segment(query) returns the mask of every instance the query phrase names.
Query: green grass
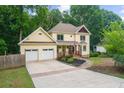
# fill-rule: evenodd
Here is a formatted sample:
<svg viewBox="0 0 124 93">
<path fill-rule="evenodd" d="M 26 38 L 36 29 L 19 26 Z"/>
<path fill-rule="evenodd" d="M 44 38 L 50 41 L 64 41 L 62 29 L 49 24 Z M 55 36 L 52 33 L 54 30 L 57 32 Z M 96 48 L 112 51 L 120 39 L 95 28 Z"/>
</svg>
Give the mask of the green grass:
<svg viewBox="0 0 124 93">
<path fill-rule="evenodd" d="M 3 88 L 1 87 L 8 88 L 33 88 L 33 86 L 34 88 L 33 83 L 30 76 L 29 75 L 26 68 L 24 67 L 19 67 L 21 68 L 17 68 L 5 70 L 0 70 L 0 87 Z"/>
<path fill-rule="evenodd" d="M 90 59 L 93 65 L 97 65 L 101 63 L 101 58 L 99 57 L 91 57 Z"/>
</svg>

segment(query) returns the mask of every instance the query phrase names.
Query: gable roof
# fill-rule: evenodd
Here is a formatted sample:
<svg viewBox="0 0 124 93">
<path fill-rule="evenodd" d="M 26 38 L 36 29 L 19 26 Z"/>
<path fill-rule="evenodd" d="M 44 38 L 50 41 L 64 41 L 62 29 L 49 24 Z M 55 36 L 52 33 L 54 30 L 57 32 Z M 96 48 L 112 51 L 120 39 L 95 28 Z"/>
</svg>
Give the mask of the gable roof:
<svg viewBox="0 0 124 93">
<path fill-rule="evenodd" d="M 50 30 L 48 31 L 51 32 L 57 32 L 64 33 L 62 32 L 70 33 L 74 33 L 76 30 L 77 29 L 76 26 L 72 25 L 73 24 L 63 23 L 61 22 L 59 23 Z"/>
<path fill-rule="evenodd" d="M 80 25 L 82 26 L 78 26 L 77 29 L 76 33 L 79 32 L 87 33 L 92 34 L 90 32 L 85 25 Z"/>
<path fill-rule="evenodd" d="M 53 33 L 51 32 L 55 33 L 53 32 L 58 33 L 76 33 L 80 31 L 82 28 L 83 30 L 83 32 L 88 33 L 90 34 L 89 30 L 84 26 L 86 25 L 82 25 L 77 27 L 73 25 L 68 23 L 63 23 L 61 22 L 59 23 L 47 32 L 49 33 Z"/>
<path fill-rule="evenodd" d="M 54 42 L 57 43 L 45 30 L 41 27 L 39 27 L 39 28 L 35 30 L 35 31 L 28 35 L 28 36 L 18 43 L 18 45 L 19 45 L 26 41 L 30 36 L 34 34 L 38 31 L 40 30 L 46 35 Z"/>
</svg>

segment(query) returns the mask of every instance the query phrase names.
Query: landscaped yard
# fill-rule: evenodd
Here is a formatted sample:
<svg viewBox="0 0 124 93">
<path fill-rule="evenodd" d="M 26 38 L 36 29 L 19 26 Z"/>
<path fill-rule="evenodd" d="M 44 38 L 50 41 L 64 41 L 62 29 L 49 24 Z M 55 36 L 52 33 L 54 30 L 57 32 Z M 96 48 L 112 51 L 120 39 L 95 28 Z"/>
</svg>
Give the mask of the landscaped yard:
<svg viewBox="0 0 124 93">
<path fill-rule="evenodd" d="M 115 67 L 114 64 L 114 60 L 111 58 L 107 58 L 95 57 L 91 57 L 90 59 L 93 65 L 92 66 L 92 67 L 87 68 L 90 70 L 91 70 L 102 73 L 114 76 L 122 78 L 124 78 L 124 68 Z"/>
<path fill-rule="evenodd" d="M 5 70 L 0 70 L 0 87 L 8 88 L 12 87 L 10 88 L 33 88 L 34 86 L 30 76 L 29 75 L 25 67 L 19 67 L 21 68 L 17 68 Z"/>
<path fill-rule="evenodd" d="M 74 66 L 79 66 L 86 62 L 85 60 L 73 57 L 74 56 L 64 56 L 60 58 L 57 59 L 60 61 Z"/>
</svg>

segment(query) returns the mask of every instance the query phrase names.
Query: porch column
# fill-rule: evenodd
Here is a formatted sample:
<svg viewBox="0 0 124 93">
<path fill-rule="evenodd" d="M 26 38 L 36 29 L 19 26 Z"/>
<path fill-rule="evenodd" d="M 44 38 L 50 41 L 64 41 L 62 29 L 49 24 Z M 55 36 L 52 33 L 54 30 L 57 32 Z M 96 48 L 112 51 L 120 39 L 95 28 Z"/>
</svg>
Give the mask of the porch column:
<svg viewBox="0 0 124 93">
<path fill-rule="evenodd" d="M 72 46 L 74 47 L 74 55 L 76 55 L 76 45 Z"/>
<path fill-rule="evenodd" d="M 76 45 L 76 51 L 79 51 L 79 47 L 80 46 Z"/>
<path fill-rule="evenodd" d="M 74 48 L 74 55 L 77 55 L 78 49 L 78 45 L 75 45 Z"/>
</svg>

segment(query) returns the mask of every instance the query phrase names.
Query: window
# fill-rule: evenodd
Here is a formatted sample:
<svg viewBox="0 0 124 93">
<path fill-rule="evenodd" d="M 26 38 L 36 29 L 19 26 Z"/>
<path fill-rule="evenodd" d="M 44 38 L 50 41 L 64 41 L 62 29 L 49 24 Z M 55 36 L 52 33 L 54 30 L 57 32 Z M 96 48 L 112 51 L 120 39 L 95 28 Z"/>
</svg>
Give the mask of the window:
<svg viewBox="0 0 124 93">
<path fill-rule="evenodd" d="M 43 49 L 43 51 L 47 51 L 49 49 Z"/>
<path fill-rule="evenodd" d="M 83 51 L 86 51 L 86 46 L 83 46 Z"/>
<path fill-rule="evenodd" d="M 80 35 L 82 36 L 80 36 L 80 41 L 85 41 L 85 36 Z"/>
<path fill-rule="evenodd" d="M 64 36 L 62 35 L 57 35 L 57 40 L 64 40 Z"/>
<path fill-rule="evenodd" d="M 49 49 L 49 51 L 53 51 L 53 49 Z"/>
<path fill-rule="evenodd" d="M 32 49 L 32 51 L 39 51 L 36 49 Z"/>
</svg>

